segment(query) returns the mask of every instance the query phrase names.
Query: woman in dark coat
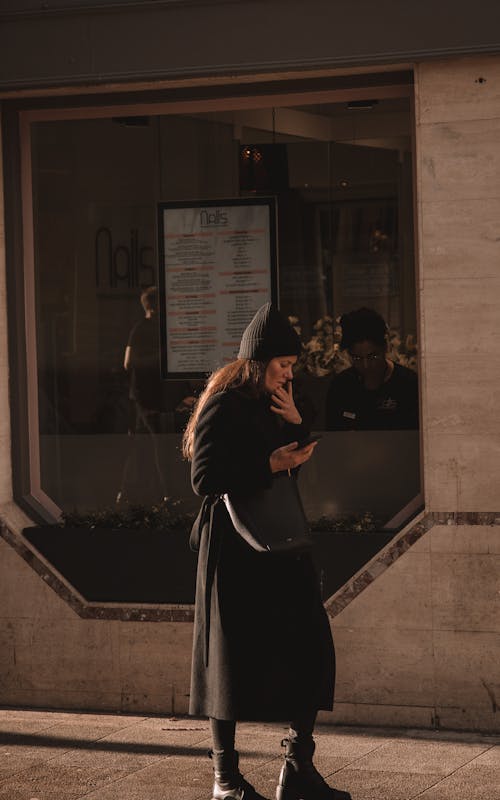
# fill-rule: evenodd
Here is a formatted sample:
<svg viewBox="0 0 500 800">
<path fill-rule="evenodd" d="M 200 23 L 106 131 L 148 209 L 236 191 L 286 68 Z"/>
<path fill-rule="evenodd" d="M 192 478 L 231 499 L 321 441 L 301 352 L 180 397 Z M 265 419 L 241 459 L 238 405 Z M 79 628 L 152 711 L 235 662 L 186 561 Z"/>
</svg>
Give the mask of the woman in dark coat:
<svg viewBox="0 0 500 800">
<path fill-rule="evenodd" d="M 190 542 L 199 552 L 193 650 L 190 713 L 210 717 L 213 745 L 212 756 L 215 776 L 212 800 L 263 800 L 260 794 L 240 775 L 235 744 L 236 720 L 285 720 L 291 723 L 277 794 L 278 800 L 348 800 L 349 795 L 329 787 L 312 764 L 314 745 L 312 734 L 318 709 L 332 709 L 335 661 L 330 625 L 321 601 L 317 579 L 309 551 L 286 555 L 256 552 L 237 534 L 220 495 L 233 492 L 246 493 L 271 487 L 275 475 L 305 463 L 313 455 L 314 443 L 299 449 L 296 444 L 308 432 L 292 396 L 292 369 L 300 350 L 300 340 L 285 318 L 269 303 L 259 310 L 243 335 L 238 358 L 212 375 L 197 404 L 184 436 L 184 452 L 192 461 L 192 483 L 195 492 L 205 498 Z"/>
</svg>

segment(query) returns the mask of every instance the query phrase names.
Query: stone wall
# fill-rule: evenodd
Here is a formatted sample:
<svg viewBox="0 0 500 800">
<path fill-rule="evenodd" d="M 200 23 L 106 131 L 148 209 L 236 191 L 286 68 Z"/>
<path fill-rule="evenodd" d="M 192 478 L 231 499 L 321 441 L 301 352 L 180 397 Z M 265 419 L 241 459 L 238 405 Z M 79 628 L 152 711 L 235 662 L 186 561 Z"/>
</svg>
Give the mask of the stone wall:
<svg viewBox="0 0 500 800">
<path fill-rule="evenodd" d="M 498 702 L 500 695 L 499 653 L 500 639 L 500 528 L 496 526 L 437 525 L 429 531 L 334 618 L 333 627 L 338 659 L 335 715 L 324 715 L 324 719 L 360 724 L 377 724 L 500 731 Z"/>
<path fill-rule="evenodd" d="M 426 506 L 430 510 L 494 511 L 499 505 L 500 431 L 499 399 L 500 395 L 500 271 L 500 91 L 498 85 L 500 74 L 500 57 L 426 63 L 419 66 L 416 75 L 416 103 L 417 197 L 419 236 L 420 340 L 422 344 L 424 464 Z"/>
<path fill-rule="evenodd" d="M 192 623 L 126 622 L 108 620 L 81 619 L 31 568 L 10 545 L 0 538 L 0 705 L 163 713 L 186 713 L 189 694 L 189 673 L 192 631 Z"/>
<path fill-rule="evenodd" d="M 456 512 L 493 512 L 499 509 L 500 441 L 500 272 L 500 58 L 469 58 L 420 64 L 416 69 L 416 185 L 419 253 L 418 264 L 425 504 L 427 512 L 446 512 L 452 525 L 433 527 L 335 617 L 333 624 L 339 659 L 337 720 L 499 730 L 500 669 L 500 529 L 494 525 L 454 525 Z"/>
</svg>

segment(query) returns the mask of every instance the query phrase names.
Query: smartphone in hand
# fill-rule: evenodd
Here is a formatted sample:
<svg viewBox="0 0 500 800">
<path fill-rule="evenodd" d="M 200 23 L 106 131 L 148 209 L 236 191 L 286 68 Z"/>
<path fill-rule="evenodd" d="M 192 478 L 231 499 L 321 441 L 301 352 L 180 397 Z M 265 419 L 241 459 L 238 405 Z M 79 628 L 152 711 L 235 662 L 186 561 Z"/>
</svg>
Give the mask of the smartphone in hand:
<svg viewBox="0 0 500 800">
<path fill-rule="evenodd" d="M 304 438 L 298 442 L 298 446 L 297 449 L 301 449 L 314 442 L 318 441 L 323 437 L 319 434 L 314 434 L 316 435 L 310 435 Z"/>
</svg>

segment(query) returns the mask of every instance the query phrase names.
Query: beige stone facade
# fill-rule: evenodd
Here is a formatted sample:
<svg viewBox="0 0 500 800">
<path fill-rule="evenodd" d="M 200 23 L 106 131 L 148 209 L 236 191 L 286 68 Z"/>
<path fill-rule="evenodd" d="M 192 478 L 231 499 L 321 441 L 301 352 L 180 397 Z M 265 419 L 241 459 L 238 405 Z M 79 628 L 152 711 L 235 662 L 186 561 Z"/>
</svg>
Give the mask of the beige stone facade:
<svg viewBox="0 0 500 800">
<path fill-rule="evenodd" d="M 500 109 L 496 86 L 500 67 L 498 58 L 472 58 L 450 62 L 432 62 L 419 66 L 416 75 L 417 198 L 420 254 L 419 264 L 420 312 L 423 370 L 424 466 L 426 505 L 432 510 L 494 511 L 498 504 L 498 472 L 500 455 L 499 422 L 497 410 L 499 351 L 499 311 L 500 279 L 498 273 L 500 242 L 498 230 L 500 155 L 498 144 Z"/>
<path fill-rule="evenodd" d="M 500 676 L 500 527 L 493 525 L 456 524 L 456 512 L 499 512 L 500 432 L 498 401 L 500 394 L 500 227 L 500 57 L 490 56 L 431 61 L 415 65 L 415 121 L 418 296 L 422 417 L 423 473 L 426 512 L 443 512 L 452 524 L 432 526 L 389 567 L 378 559 L 373 579 L 340 610 L 330 603 L 338 663 L 336 711 L 324 719 L 352 723 L 499 730 Z M 0 539 L 0 703 L 7 705 L 181 713 L 187 709 L 192 625 L 188 622 L 138 622 L 82 618 L 60 598 L 7 541 Z M 26 522 L 12 504 L 7 351 L 4 235 L 0 232 L 1 369 L 0 494 L 4 521 L 17 536 Z"/>
<path fill-rule="evenodd" d="M 500 584 L 500 545 L 497 526 L 448 526 L 434 527 L 335 617 L 333 627 L 339 659 L 336 718 L 348 723 L 418 725 L 426 727 L 498 729 L 498 714 L 495 699 L 498 695 L 498 653 L 500 634 L 500 618 L 498 611 Z"/>
</svg>

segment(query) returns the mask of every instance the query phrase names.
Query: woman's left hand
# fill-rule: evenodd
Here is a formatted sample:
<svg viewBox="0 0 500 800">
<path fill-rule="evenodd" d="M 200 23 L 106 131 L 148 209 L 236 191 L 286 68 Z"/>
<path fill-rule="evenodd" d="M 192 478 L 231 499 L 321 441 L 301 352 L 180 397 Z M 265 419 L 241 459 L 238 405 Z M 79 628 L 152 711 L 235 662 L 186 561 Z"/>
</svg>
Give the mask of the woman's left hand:
<svg viewBox="0 0 500 800">
<path fill-rule="evenodd" d="M 271 410 L 283 418 L 287 422 L 294 424 L 299 424 L 302 422 L 302 418 L 295 405 L 292 388 L 292 382 L 288 381 L 286 388 L 280 386 L 272 395 L 272 401 Z"/>
</svg>

